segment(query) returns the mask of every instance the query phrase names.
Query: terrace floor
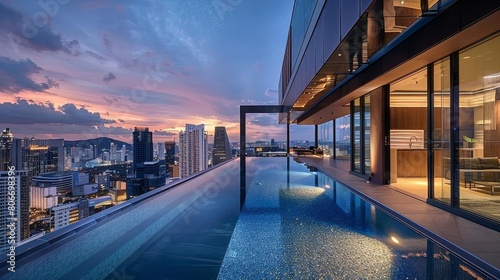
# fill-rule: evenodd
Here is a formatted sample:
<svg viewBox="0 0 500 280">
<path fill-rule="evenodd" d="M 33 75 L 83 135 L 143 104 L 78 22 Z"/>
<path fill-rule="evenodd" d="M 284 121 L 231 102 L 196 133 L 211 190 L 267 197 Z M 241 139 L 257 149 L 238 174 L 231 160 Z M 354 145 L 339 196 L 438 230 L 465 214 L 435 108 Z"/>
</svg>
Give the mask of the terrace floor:
<svg viewBox="0 0 500 280">
<path fill-rule="evenodd" d="M 500 278 L 500 232 L 483 226 L 449 212 L 428 204 L 422 198 L 404 193 L 387 185 L 377 185 L 369 183 L 365 180 L 349 173 L 349 161 L 305 156 L 299 156 L 297 160 L 317 168 L 344 184 L 350 187 L 357 193 L 380 208 L 387 211 L 396 218 L 428 236 L 431 240 L 436 241 L 449 250 L 487 271 L 495 277 Z"/>
</svg>

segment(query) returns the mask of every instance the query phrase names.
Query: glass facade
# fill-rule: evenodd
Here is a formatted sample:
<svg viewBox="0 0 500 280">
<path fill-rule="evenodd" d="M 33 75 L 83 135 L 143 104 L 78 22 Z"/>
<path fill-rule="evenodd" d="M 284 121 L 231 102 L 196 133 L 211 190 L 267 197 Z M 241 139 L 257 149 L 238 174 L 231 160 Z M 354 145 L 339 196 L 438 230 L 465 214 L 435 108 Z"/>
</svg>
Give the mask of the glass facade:
<svg viewBox="0 0 500 280">
<path fill-rule="evenodd" d="M 434 128 L 434 162 L 441 162 L 441 168 L 438 168 L 434 175 L 435 176 L 433 194 L 434 198 L 450 205 L 451 190 L 450 186 L 451 172 L 450 160 L 451 156 L 450 133 L 451 129 L 450 114 L 450 59 L 446 58 L 433 64 L 433 80 L 434 118 L 433 122 Z M 441 153 L 436 153 L 439 149 Z"/>
<path fill-rule="evenodd" d="M 364 174 L 366 174 L 371 175 L 370 168 L 370 131 L 371 127 L 370 114 L 370 96 L 369 94 L 364 96 L 364 105 L 363 103 L 364 109 L 363 111 L 364 115 L 364 122 L 363 120 L 364 128 L 364 166 L 365 164 L 364 170 Z"/>
<path fill-rule="evenodd" d="M 369 176 L 371 175 L 370 164 L 370 95 L 368 94 L 351 102 L 351 127 L 353 128 L 351 132 L 351 139 L 354 139 L 351 143 L 352 147 L 351 164 L 351 170 L 357 173 Z"/>
<path fill-rule="evenodd" d="M 500 204 L 497 199 L 500 187 L 500 128 L 496 125 L 500 120 L 500 36 L 497 34 L 472 46 L 457 52 L 395 82 L 390 85 L 390 130 L 391 160 L 391 186 L 417 196 L 437 201 L 445 205 L 481 216 L 490 221 L 500 221 Z M 428 153 L 432 155 L 432 162 L 428 162 Z M 354 140 L 354 147 L 359 144 Z"/>
<path fill-rule="evenodd" d="M 398 80 L 390 85 L 390 140 L 391 166 L 391 185 L 395 187 L 425 198 L 426 194 L 412 188 L 412 184 L 427 184 L 428 176 L 427 140 L 429 133 L 427 126 L 427 72 L 425 68 L 417 71 Z"/>
<path fill-rule="evenodd" d="M 294 8 L 292 17 L 291 30 L 291 50 L 292 68 L 293 68 L 297 60 L 298 55 L 307 30 L 317 1 L 309 0 L 296 0 Z"/>
<path fill-rule="evenodd" d="M 500 189 L 500 126 L 496 124 L 499 120 L 500 92 L 500 36 L 497 35 L 458 53 L 458 75 L 459 79 L 458 86 L 459 90 L 458 97 L 459 107 L 458 111 L 459 123 L 458 131 L 459 153 L 459 202 L 460 208 L 495 219 L 500 221 L 500 203 L 494 198 Z"/>
<path fill-rule="evenodd" d="M 351 132 L 352 138 L 353 139 L 352 144 L 352 152 L 353 150 L 352 156 L 351 169 L 356 172 L 361 173 L 362 172 L 361 165 L 361 151 L 362 147 L 361 142 L 361 130 L 362 132 L 361 125 L 361 99 L 356 99 L 351 103 L 352 117 L 352 126 L 353 128 Z"/>
<path fill-rule="evenodd" d="M 307 110 L 322 96 L 352 74 L 376 53 L 408 28 L 411 24 L 425 13 L 434 11 L 441 6 L 442 1 L 432 0 L 427 1 L 413 0 L 400 1 L 380 0 L 369 1 L 365 0 L 337 0 L 325 1 L 318 19 L 310 37 L 306 36 L 307 30 L 315 9 L 320 2 L 313 0 L 296 0 L 286 48 L 281 75 L 281 85 L 280 103 L 293 107 L 293 110 L 302 112 Z"/>
<path fill-rule="evenodd" d="M 333 157 L 334 155 L 334 146 L 333 139 L 334 135 L 333 132 L 334 124 L 333 126 L 333 121 L 329 121 L 318 126 L 318 146 L 323 152 L 323 157 Z"/>
<path fill-rule="evenodd" d="M 351 152 L 350 139 L 350 115 L 346 115 L 346 116 L 336 119 L 334 123 L 335 125 L 335 159 L 350 159 Z"/>
</svg>

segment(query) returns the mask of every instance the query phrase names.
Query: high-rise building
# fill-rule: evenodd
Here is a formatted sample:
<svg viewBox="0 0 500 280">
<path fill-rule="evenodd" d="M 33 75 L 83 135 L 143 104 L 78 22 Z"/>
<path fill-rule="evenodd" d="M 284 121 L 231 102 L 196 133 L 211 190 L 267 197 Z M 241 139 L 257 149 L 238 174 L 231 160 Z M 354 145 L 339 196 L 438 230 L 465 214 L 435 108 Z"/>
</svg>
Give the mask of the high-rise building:
<svg viewBox="0 0 500 280">
<path fill-rule="evenodd" d="M 165 150 L 165 143 L 163 142 L 159 142 L 155 144 L 154 157 L 155 160 L 160 160 L 164 158 Z"/>
<path fill-rule="evenodd" d="M 121 162 L 125 161 L 126 151 L 126 147 L 127 146 L 123 145 L 120 151 L 120 160 Z"/>
<path fill-rule="evenodd" d="M 12 165 L 12 158 L 11 154 L 12 150 L 13 134 L 11 133 L 9 128 L 7 128 L 2 132 L 0 140 L 0 171 L 8 171 L 10 166 Z"/>
<path fill-rule="evenodd" d="M 169 177 L 173 177 L 173 167 L 175 164 L 175 140 L 170 140 L 172 141 L 165 141 L 165 160 L 166 170 L 169 175 Z"/>
<path fill-rule="evenodd" d="M 183 178 L 208 168 L 208 163 L 207 159 L 208 155 L 208 137 L 204 130 L 204 124 L 198 125 L 186 124 L 186 130 L 179 133 L 180 149 L 180 155 L 179 159 L 180 163 L 180 177 Z"/>
<path fill-rule="evenodd" d="M 165 141 L 165 160 L 166 164 L 174 164 L 175 162 L 175 144 L 176 146 L 175 140 L 170 140 L 172 141 Z"/>
<path fill-rule="evenodd" d="M 32 178 L 42 173 L 58 171 L 63 171 L 65 166 L 64 145 L 64 139 L 36 139 L 34 138 L 14 139 L 12 143 L 12 166 L 15 166 L 16 170 L 26 170 L 27 174 L 28 186 L 31 186 Z"/>
<path fill-rule="evenodd" d="M 32 186 L 43 187 L 56 187 L 57 194 L 65 194 L 71 192 L 73 184 L 73 180 L 74 173 L 79 174 L 78 172 L 68 171 L 58 171 L 56 172 L 50 172 L 42 173 L 32 177 L 31 184 Z M 88 174 L 81 173 L 84 179 L 86 175 L 87 180 L 86 182 L 81 179 L 81 184 L 88 183 Z M 78 183 L 77 181 L 74 182 Z"/>
<path fill-rule="evenodd" d="M 18 242 L 29 237 L 29 192 L 27 176 L 27 172 L 23 170 L 19 171 L 0 171 L 0 251 L 2 251 L 8 247 L 10 247 L 9 238 L 12 229 L 16 232 L 12 236 L 16 242 Z M 15 221 L 14 228 L 8 227 Z"/>
<path fill-rule="evenodd" d="M 116 162 L 118 159 L 116 158 L 117 148 L 115 144 L 116 143 L 111 142 L 110 145 L 110 152 L 109 150 L 110 159 L 112 162 Z"/>
<path fill-rule="evenodd" d="M 153 160 L 153 139 L 152 132 L 149 131 L 149 128 L 139 127 L 135 127 L 133 134 L 133 171 L 136 172 L 137 164 Z"/>
<path fill-rule="evenodd" d="M 136 127 L 133 133 L 133 174 L 127 178 L 127 199 L 135 197 L 155 188 L 165 185 L 165 170 L 164 166 L 160 171 L 160 165 L 159 161 L 153 161 L 154 150 L 153 149 L 153 141 L 152 132 L 150 132 L 148 128 L 140 128 Z"/>
<path fill-rule="evenodd" d="M 231 158 L 231 152 L 230 143 L 226 131 L 225 127 L 215 127 L 214 141 L 213 156 L 213 164 L 214 166 L 227 160 Z"/>
<path fill-rule="evenodd" d="M 126 191 L 127 195 L 127 200 L 145 193 L 149 191 L 162 186 L 165 185 L 165 180 L 166 176 L 165 172 L 165 168 L 161 166 L 159 161 L 149 161 L 137 164 L 135 176 L 127 179 Z"/>
</svg>

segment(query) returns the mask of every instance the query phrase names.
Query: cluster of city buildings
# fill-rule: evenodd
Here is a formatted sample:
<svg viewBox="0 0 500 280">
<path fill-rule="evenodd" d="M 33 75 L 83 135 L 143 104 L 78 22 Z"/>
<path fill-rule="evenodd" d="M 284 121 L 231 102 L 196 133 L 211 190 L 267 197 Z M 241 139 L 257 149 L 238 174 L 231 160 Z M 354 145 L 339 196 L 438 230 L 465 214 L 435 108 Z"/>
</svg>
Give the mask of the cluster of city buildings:
<svg viewBox="0 0 500 280">
<path fill-rule="evenodd" d="M 232 158 L 232 151 L 225 127 L 215 127 L 214 142 L 211 150 L 209 147 L 208 140 L 209 133 L 205 130 L 204 124 L 196 125 L 186 123 L 185 130 L 179 132 L 179 143 L 177 148 L 175 141 L 166 141 L 163 146 L 158 145 L 163 152 L 164 156 L 162 160 L 154 156 L 155 151 L 153 148 L 153 133 L 146 127 L 135 127 L 133 134 L 133 167 L 127 178 L 127 199 L 135 197 L 148 191 L 164 185 L 166 177 L 173 179 L 187 177 L 206 169 L 210 166 L 214 166 Z"/>
<path fill-rule="evenodd" d="M 233 154 L 225 127 L 215 127 L 214 144 L 208 144 L 208 133 L 203 125 L 186 124 L 186 129 L 179 134 L 179 144 L 174 140 L 157 143 L 153 143 L 153 133 L 146 127 L 136 127 L 133 132 L 133 147 L 128 150 L 126 142 L 120 146 L 119 141 L 105 142 L 107 149 L 98 144 L 70 145 L 62 139 L 15 138 L 13 132 L 8 128 L 3 130 L 0 140 L 0 251 L 8 248 L 8 225 L 15 221 L 16 227 L 15 242 L 19 243 L 61 228 L 125 200 L 133 198 L 178 178 L 187 177 L 232 158 Z"/>
</svg>

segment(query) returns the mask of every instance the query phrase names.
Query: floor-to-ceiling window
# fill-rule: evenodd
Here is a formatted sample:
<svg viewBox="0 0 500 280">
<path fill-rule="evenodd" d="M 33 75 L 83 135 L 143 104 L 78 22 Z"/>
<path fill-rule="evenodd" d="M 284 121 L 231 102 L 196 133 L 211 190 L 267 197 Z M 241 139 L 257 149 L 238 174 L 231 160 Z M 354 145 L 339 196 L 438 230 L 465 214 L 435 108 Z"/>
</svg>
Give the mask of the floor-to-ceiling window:
<svg viewBox="0 0 500 280">
<path fill-rule="evenodd" d="M 333 157 L 334 153 L 333 148 L 334 150 L 333 143 L 333 121 L 329 121 L 318 126 L 318 147 L 322 150 L 323 154 L 323 157 Z"/>
<path fill-rule="evenodd" d="M 423 198 L 427 196 L 428 167 L 427 152 L 427 139 L 429 132 L 427 128 L 427 70 L 425 68 L 417 71 L 396 81 L 390 85 L 390 134 L 391 184 L 392 186 Z"/>
<path fill-rule="evenodd" d="M 452 54 L 430 65 L 429 71 L 422 69 L 395 82 L 390 85 L 390 111 L 391 185 L 420 197 L 439 201 L 447 205 L 485 217 L 489 220 L 500 221 L 500 144 L 500 67 L 500 35 L 495 35 L 468 48 Z M 431 151 L 433 156 L 433 178 L 429 178 L 428 169 L 429 164 L 427 155 Z"/>
<path fill-rule="evenodd" d="M 351 102 L 351 125 L 352 129 L 351 133 L 352 141 L 351 170 L 357 173 L 364 175 L 371 176 L 370 163 L 370 95 L 368 94 Z"/>
<path fill-rule="evenodd" d="M 364 96 L 364 111 L 363 109 L 364 115 L 364 158 L 365 170 L 365 174 L 371 174 L 370 170 L 370 95 L 368 94 Z"/>
<path fill-rule="evenodd" d="M 350 115 L 346 115 L 346 116 L 339 118 L 335 120 L 335 158 L 338 160 L 349 160 L 351 155 L 350 136 Z"/>
<path fill-rule="evenodd" d="M 434 118 L 433 122 L 434 126 L 434 161 L 436 166 L 434 176 L 435 175 L 433 197 L 436 199 L 449 204 L 450 200 L 451 190 L 450 186 L 451 172 L 450 159 L 451 155 L 450 124 L 451 124 L 450 117 L 450 59 L 448 58 L 438 61 L 433 64 L 433 80 Z M 441 162 L 440 167 L 435 163 Z"/>
<path fill-rule="evenodd" d="M 459 162 L 460 184 L 459 201 L 460 208 L 495 219 L 500 220 L 500 169 L 500 79 L 500 36 L 497 35 L 459 52 L 458 57 L 459 73 L 459 140 L 461 144 L 459 150 Z"/>
<path fill-rule="evenodd" d="M 361 99 L 357 99 L 352 102 L 351 107 L 351 112 L 352 118 L 351 123 L 352 129 L 351 133 L 352 137 L 352 157 L 351 168 L 353 171 L 361 173 L 361 114 Z"/>
</svg>

